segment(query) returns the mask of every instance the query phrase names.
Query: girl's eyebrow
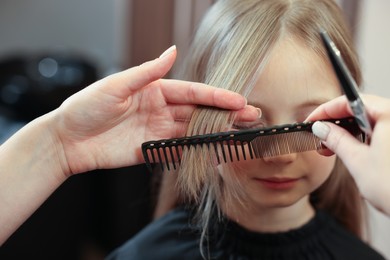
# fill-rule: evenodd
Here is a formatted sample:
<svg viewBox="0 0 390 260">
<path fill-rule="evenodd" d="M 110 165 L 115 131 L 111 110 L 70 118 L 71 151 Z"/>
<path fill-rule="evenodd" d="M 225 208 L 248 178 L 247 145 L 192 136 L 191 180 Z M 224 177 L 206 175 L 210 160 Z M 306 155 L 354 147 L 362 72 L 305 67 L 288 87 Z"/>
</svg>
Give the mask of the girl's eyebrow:
<svg viewBox="0 0 390 260">
<path fill-rule="evenodd" d="M 327 98 L 324 98 L 320 97 L 322 98 L 317 98 L 308 100 L 303 103 L 300 104 L 296 107 L 300 108 L 318 106 L 331 100 Z"/>
<path fill-rule="evenodd" d="M 307 100 L 306 100 L 302 103 L 297 104 L 296 108 L 302 108 L 309 107 L 318 106 L 331 100 L 329 98 L 321 97 L 319 98 L 315 98 Z M 265 109 L 267 106 L 265 106 L 265 105 L 255 101 L 253 102 L 252 102 L 249 100 L 248 99 L 248 104 L 261 109 Z"/>
</svg>

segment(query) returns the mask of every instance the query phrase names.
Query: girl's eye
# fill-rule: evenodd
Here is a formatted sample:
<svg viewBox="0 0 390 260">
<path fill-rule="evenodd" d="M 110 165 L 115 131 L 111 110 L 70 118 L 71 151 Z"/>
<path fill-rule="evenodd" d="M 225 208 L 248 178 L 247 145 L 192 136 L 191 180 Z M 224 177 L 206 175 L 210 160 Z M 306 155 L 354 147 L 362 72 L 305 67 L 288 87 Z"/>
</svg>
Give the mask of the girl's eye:
<svg viewBox="0 0 390 260">
<path fill-rule="evenodd" d="M 311 113 L 316 107 L 319 107 L 316 105 L 312 106 L 310 106 L 297 112 L 295 116 L 295 117 L 297 120 L 297 122 L 304 122 Z"/>
<path fill-rule="evenodd" d="M 262 122 L 252 122 L 250 123 L 239 123 L 233 124 L 232 129 L 233 130 L 243 130 L 252 129 L 261 128 L 265 127 L 265 124 Z"/>
</svg>

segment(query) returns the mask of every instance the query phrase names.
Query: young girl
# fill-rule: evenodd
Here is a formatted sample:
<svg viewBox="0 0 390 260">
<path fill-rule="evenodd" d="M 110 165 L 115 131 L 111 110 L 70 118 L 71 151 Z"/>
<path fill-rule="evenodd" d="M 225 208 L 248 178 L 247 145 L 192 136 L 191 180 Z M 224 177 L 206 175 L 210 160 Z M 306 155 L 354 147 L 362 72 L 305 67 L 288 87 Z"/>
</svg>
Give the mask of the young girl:
<svg viewBox="0 0 390 260">
<path fill-rule="evenodd" d="M 134 238 L 111 255 L 112 259 L 323 259 L 383 259 L 383 257 L 362 241 L 363 205 L 355 184 L 337 157 L 323 157 L 314 151 L 215 165 L 201 159 L 208 155 L 190 150 L 183 159 L 181 168 L 177 174 L 180 195 L 193 206 L 175 210 L 154 222 Z M 217 109 L 199 108 L 193 113 L 187 135 L 195 135 L 237 129 L 255 128 L 303 121 L 317 106 L 342 94 L 337 79 L 328 59 L 319 35 L 320 30 L 326 30 L 339 48 L 355 80 L 360 83 L 361 77 L 357 58 L 338 6 L 330 0 L 219 0 L 209 11 L 203 20 L 195 37 L 184 71 L 186 79 L 205 83 L 238 92 L 246 96 L 249 103 L 262 109 L 262 117 L 251 123 L 233 123 L 234 115 Z"/>
</svg>

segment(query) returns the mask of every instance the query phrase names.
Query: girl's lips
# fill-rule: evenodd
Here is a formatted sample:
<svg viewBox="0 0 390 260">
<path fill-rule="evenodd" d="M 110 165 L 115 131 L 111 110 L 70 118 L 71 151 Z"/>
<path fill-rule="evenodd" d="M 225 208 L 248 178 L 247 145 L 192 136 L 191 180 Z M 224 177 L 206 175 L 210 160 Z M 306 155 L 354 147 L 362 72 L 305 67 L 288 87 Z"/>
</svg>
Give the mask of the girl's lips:
<svg viewBox="0 0 390 260">
<path fill-rule="evenodd" d="M 289 189 L 295 186 L 299 179 L 295 178 L 255 178 L 256 181 L 259 182 L 268 188 L 273 189 Z"/>
</svg>

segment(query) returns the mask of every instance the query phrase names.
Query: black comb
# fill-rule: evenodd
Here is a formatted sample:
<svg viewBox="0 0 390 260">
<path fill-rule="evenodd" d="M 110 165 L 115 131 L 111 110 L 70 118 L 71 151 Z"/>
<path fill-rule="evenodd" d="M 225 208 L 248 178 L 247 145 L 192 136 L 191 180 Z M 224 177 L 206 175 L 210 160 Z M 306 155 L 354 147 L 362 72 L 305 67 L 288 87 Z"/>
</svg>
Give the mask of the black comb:
<svg viewBox="0 0 390 260">
<path fill-rule="evenodd" d="M 224 132 L 200 135 L 187 137 L 146 142 L 142 144 L 142 151 L 147 166 L 150 171 L 152 170 L 152 164 L 159 164 L 162 171 L 167 170 L 176 169 L 180 163 L 183 151 L 192 147 L 196 149 L 207 149 L 210 153 L 208 157 L 211 161 L 214 156 L 217 163 L 236 161 L 276 156 L 280 155 L 307 151 L 324 149 L 320 139 L 313 134 L 311 130 L 313 122 L 300 123 L 280 125 L 269 127 L 245 130 Z M 331 122 L 347 130 L 359 140 L 365 142 L 365 136 L 359 128 L 354 118 L 350 118 L 323 120 L 324 121 Z"/>
</svg>

